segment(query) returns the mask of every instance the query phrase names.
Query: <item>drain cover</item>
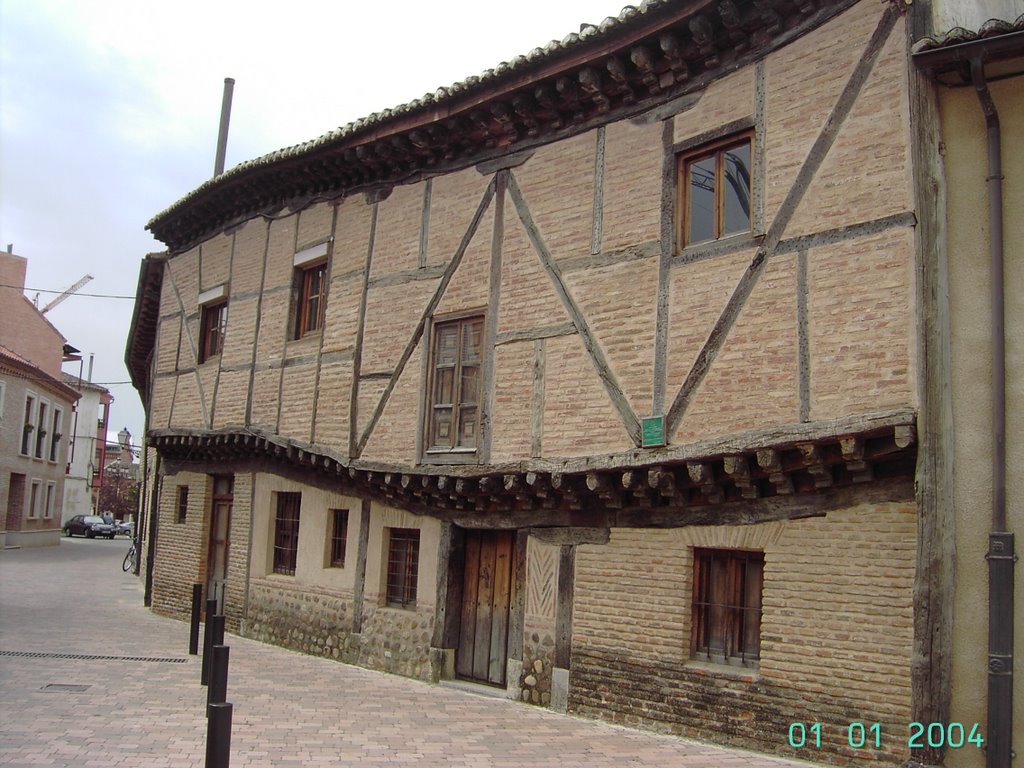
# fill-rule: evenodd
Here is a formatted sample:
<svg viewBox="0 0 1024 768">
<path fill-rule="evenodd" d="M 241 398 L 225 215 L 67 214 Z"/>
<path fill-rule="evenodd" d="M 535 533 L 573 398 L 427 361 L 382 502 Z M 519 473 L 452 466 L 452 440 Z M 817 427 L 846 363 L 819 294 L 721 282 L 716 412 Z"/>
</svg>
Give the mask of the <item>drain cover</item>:
<svg viewBox="0 0 1024 768">
<path fill-rule="evenodd" d="M 90 685 L 74 684 L 46 684 L 41 690 L 45 692 L 68 693 L 78 693 L 83 692 L 90 688 Z"/>
</svg>

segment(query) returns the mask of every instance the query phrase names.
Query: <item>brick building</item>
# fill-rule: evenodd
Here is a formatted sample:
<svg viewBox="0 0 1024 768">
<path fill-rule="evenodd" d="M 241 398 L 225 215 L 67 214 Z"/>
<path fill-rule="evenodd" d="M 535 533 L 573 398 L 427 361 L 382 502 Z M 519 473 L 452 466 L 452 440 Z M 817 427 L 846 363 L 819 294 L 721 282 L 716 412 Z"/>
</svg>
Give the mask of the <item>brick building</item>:
<svg viewBox="0 0 1024 768">
<path fill-rule="evenodd" d="M 922 139 L 910 121 L 930 83 L 911 71 L 909 46 L 928 9 L 871 0 L 675 2 L 649 2 L 449 89 L 239 167 L 204 184 L 149 223 L 169 251 L 144 259 L 126 361 L 147 409 L 145 470 L 147 597 L 159 613 L 186 616 L 192 582 L 205 582 L 236 631 L 304 651 L 428 680 L 461 679 L 506 690 L 508 697 L 591 716 L 816 760 L 858 764 L 942 759 L 942 748 L 908 750 L 908 723 L 944 721 L 949 710 L 948 663 L 929 643 L 950 615 L 929 611 L 928 564 L 940 550 L 934 464 L 918 464 L 929 399 L 921 274 L 932 257 L 917 222 L 936 202 L 914 173 Z"/>
<path fill-rule="evenodd" d="M 60 366 L 65 357 L 66 340 L 23 295 L 28 261 L 8 251 L 0 253 L 0 498 L 4 505 L 0 512 L 0 546 L 39 546 L 59 543 L 67 456 L 68 432 L 73 405 L 79 394 L 62 382 Z"/>
</svg>

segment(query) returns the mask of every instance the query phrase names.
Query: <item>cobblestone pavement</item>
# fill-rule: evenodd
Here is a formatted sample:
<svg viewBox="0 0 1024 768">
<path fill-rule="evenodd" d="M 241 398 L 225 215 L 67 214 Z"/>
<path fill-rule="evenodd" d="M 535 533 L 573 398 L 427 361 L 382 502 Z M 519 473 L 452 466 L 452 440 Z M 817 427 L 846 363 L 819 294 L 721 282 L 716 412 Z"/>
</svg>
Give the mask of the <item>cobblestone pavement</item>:
<svg viewBox="0 0 1024 768">
<path fill-rule="evenodd" d="M 154 615 L 142 605 L 141 582 L 120 570 L 128 541 L 64 539 L 59 547 L 0 551 L 0 766 L 128 766 L 150 768 L 204 766 L 206 736 L 206 688 L 200 685 L 200 660 L 187 654 L 188 624 Z M 230 635 L 224 641 L 231 647 L 228 700 L 234 704 L 231 749 L 231 767 L 280 766 L 549 766 L 560 768 L 618 766 L 779 768 L 811 765 L 622 728 L 315 658 Z"/>
</svg>

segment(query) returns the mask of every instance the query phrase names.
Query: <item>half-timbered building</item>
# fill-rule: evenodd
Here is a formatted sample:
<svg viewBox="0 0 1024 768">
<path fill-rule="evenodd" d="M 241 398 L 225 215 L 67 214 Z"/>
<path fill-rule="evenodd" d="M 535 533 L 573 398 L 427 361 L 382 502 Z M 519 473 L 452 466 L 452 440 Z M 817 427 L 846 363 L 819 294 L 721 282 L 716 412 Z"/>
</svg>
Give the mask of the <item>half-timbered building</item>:
<svg viewBox="0 0 1024 768">
<path fill-rule="evenodd" d="M 926 491 L 934 465 L 918 468 L 919 420 L 926 397 L 920 312 L 922 247 L 910 117 L 921 79 L 910 72 L 907 4 L 871 0 L 651 0 L 438 93 L 237 167 L 205 183 L 149 222 L 168 251 L 145 258 L 126 359 L 147 407 L 147 595 L 159 613 L 186 616 L 193 582 L 205 583 L 236 632 L 312 653 L 427 680 L 459 679 L 504 690 L 510 698 L 605 719 L 819 760 L 868 764 L 906 760 L 908 722 L 938 720 L 949 694 L 926 686 L 944 659 L 929 643 L 948 616 L 917 611 L 929 598 L 935 500 Z"/>
</svg>

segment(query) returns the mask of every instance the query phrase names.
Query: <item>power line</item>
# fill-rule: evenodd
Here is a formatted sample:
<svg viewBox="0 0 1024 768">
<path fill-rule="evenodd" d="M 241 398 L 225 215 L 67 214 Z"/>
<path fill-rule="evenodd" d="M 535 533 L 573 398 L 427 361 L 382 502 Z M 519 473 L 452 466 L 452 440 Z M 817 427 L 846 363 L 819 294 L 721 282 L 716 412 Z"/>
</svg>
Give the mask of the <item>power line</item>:
<svg viewBox="0 0 1024 768">
<path fill-rule="evenodd" d="M 60 294 L 65 292 L 60 290 L 43 289 L 24 287 L 8 284 L 0 284 L 0 288 L 11 288 L 27 292 Z M 75 293 L 74 296 L 111 299 L 134 300 L 138 297 L 134 295 L 129 296 L 119 295 L 98 294 L 84 293 Z"/>
</svg>

